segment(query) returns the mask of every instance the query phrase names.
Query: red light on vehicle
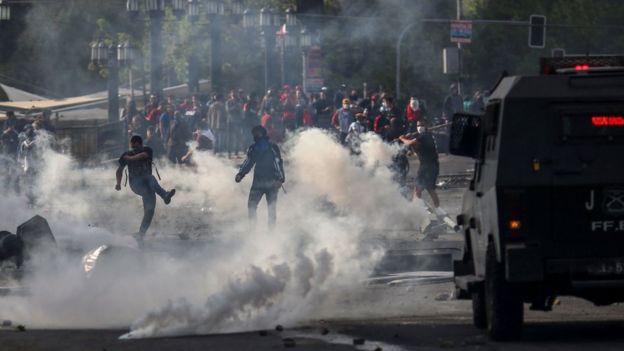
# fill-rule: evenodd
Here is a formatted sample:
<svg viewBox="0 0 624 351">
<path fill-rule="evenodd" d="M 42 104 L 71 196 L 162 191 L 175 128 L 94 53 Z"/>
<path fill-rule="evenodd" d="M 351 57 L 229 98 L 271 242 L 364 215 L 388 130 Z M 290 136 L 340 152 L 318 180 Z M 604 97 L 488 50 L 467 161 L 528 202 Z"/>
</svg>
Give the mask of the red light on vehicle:
<svg viewBox="0 0 624 351">
<path fill-rule="evenodd" d="M 589 70 L 590 66 L 586 64 L 582 65 L 576 65 L 575 68 L 576 71 L 585 71 Z"/>
<path fill-rule="evenodd" d="M 592 116 L 591 119 L 592 125 L 597 127 L 608 126 L 614 126 L 623 127 L 624 125 L 624 116 Z"/>
<path fill-rule="evenodd" d="M 519 220 L 510 220 L 509 223 L 509 229 L 512 230 L 516 231 L 521 229 L 522 227 L 521 221 Z"/>
</svg>

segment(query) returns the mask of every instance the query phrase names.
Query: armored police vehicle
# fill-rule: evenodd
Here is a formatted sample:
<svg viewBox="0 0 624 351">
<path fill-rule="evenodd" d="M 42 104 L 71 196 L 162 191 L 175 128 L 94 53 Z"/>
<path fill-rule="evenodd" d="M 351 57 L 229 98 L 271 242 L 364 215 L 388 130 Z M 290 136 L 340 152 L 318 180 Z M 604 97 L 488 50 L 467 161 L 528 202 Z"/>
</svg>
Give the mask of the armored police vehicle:
<svg viewBox="0 0 624 351">
<path fill-rule="evenodd" d="M 486 329 L 493 340 L 506 340 L 520 337 L 523 321 L 523 303 L 530 303 L 532 309 L 549 311 L 559 295 L 572 295 L 586 299 L 599 306 L 624 301 L 624 148 L 624 56 L 567 56 L 562 58 L 541 59 L 541 75 L 502 77 L 493 91 L 483 115 L 457 114 L 452 120 L 450 147 L 451 154 L 472 157 L 476 160 L 474 175 L 463 201 L 462 211 L 457 219 L 465 239 L 465 252 L 463 262 L 456 262 L 455 281 L 461 296 L 472 296 L 474 326 Z"/>
</svg>

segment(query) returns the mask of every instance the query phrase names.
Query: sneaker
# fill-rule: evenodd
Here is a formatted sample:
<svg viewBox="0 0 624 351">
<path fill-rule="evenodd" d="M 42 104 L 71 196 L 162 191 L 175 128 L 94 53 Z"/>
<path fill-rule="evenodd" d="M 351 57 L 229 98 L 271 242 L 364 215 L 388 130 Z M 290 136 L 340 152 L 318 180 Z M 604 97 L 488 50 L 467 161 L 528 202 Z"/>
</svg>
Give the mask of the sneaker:
<svg viewBox="0 0 624 351">
<path fill-rule="evenodd" d="M 171 202 L 171 198 L 175 195 L 176 190 L 174 189 L 173 189 L 167 193 L 163 199 L 165 204 L 169 204 Z"/>
<path fill-rule="evenodd" d="M 142 248 L 143 246 L 143 241 L 145 234 L 145 233 L 138 232 L 133 234 L 132 235 L 132 236 L 135 240 L 136 241 L 139 248 Z"/>
</svg>

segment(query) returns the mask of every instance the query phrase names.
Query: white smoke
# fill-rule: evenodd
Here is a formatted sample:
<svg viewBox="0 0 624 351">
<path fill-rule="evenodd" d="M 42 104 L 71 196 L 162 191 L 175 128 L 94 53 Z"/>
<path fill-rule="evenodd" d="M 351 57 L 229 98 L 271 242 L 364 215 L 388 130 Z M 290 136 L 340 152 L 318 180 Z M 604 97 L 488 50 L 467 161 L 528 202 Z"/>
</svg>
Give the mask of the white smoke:
<svg viewBox="0 0 624 351">
<path fill-rule="evenodd" d="M 13 320 L 34 327 L 132 327 L 126 338 L 231 332 L 267 328 L 277 324 L 296 325 L 312 319 L 337 317 L 327 305 L 337 303 L 336 293 L 358 288 L 384 253 L 372 241 L 395 230 L 416 230 L 427 223 L 421 201 L 410 202 L 402 197 L 388 168 L 393 150 L 374 136 L 365 137 L 360 157 L 355 157 L 322 131 L 313 129 L 295 135 L 283 147 L 287 181 L 278 201 L 278 225 L 275 231 L 266 231 L 266 205 L 259 206 L 257 229 L 249 230 L 246 205 L 251 174 L 240 185 L 234 182 L 235 169 L 231 162 L 208 153 L 194 155 L 197 167 L 190 169 L 161 165 L 162 185 L 167 189 L 175 187 L 178 191 L 169 207 L 159 201 L 148 239 L 155 243 L 170 234 L 195 233 L 198 240 L 180 241 L 182 249 L 171 247 L 172 241 L 163 241 L 164 249 L 157 251 L 131 252 L 96 279 L 87 279 L 74 256 L 61 254 L 54 264 L 41 263 L 25 281 L 31 292 L 30 296 L 0 299 L 0 318 Z M 46 151 L 37 189 L 38 201 L 62 248 L 68 245 L 75 251 L 93 249 L 99 245 L 134 246 L 129 234 L 138 228 L 142 215 L 141 200 L 127 188 L 118 193 L 114 189 L 114 167 L 80 168 L 69 157 Z M 26 209 L 25 201 L 20 195 L 10 195 L 2 205 L 4 209 L 13 208 L 13 215 L 0 214 L 6 229 L 11 229 L 38 211 Z"/>
</svg>

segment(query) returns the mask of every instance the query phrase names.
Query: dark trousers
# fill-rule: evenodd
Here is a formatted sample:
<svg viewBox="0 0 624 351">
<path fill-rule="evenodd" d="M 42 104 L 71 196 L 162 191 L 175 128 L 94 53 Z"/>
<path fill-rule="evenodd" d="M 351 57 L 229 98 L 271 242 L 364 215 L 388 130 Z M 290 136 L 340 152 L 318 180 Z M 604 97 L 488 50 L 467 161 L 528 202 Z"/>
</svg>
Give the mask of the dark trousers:
<svg viewBox="0 0 624 351">
<path fill-rule="evenodd" d="M 226 129 L 215 129 L 217 130 L 213 130 L 213 132 L 216 138 L 216 145 L 214 145 L 214 152 L 217 153 L 227 151 L 228 137 L 228 133 Z"/>
<path fill-rule="evenodd" d="M 259 203 L 263 196 L 266 196 L 266 198 L 268 209 L 268 225 L 270 229 L 275 228 L 276 218 L 276 204 L 278 195 L 279 187 L 272 187 L 268 188 L 253 188 L 250 190 L 248 202 L 248 215 L 251 222 L 256 222 L 256 211 Z"/>
<path fill-rule="evenodd" d="M 153 175 L 148 175 L 146 176 L 137 176 L 130 178 L 129 182 L 131 190 L 136 194 L 142 197 L 144 213 L 139 232 L 145 234 L 151 223 L 154 215 L 156 203 L 156 193 L 163 199 L 167 193 L 159 184 Z"/>
<path fill-rule="evenodd" d="M 340 137 L 339 135 L 340 141 L 340 142 L 342 145 L 346 145 L 347 143 L 346 144 L 346 139 L 348 135 L 348 133 L 340 132 Z"/>
<path fill-rule="evenodd" d="M 183 155 L 184 157 L 188 151 L 188 147 L 184 144 L 179 144 L 181 145 L 168 145 L 167 150 L 167 156 L 169 160 L 173 163 L 182 163 L 181 159 L 182 159 Z"/>
<path fill-rule="evenodd" d="M 283 122 L 283 123 L 285 130 L 291 131 L 291 132 L 295 130 L 297 126 L 296 121 L 295 119 L 285 119 Z"/>
<path fill-rule="evenodd" d="M 243 130 L 239 124 L 233 124 L 228 126 L 227 145 L 228 156 L 232 153 L 238 154 L 240 151 L 244 151 L 243 142 L 242 144 L 243 138 Z"/>
<path fill-rule="evenodd" d="M 319 114 L 321 115 L 317 115 L 316 121 L 317 125 L 318 128 L 325 129 L 330 129 L 332 128 L 331 123 L 331 116 L 323 114 Z"/>
</svg>

